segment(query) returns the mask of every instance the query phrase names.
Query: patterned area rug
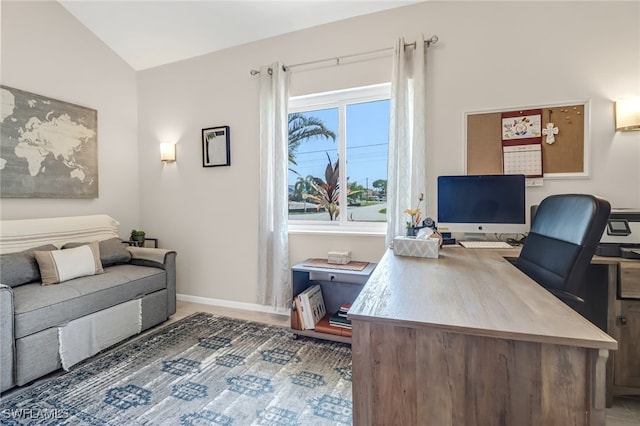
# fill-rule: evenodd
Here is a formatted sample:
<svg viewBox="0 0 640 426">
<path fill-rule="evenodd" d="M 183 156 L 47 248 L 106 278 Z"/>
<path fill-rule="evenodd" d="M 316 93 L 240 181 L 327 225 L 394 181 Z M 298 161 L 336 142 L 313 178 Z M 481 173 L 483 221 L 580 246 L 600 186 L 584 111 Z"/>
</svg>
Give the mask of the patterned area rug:
<svg viewBox="0 0 640 426">
<path fill-rule="evenodd" d="M 348 345 L 301 337 L 294 340 L 289 329 L 201 313 L 197 313 L 130 342 L 124 344 L 96 357 L 67 373 L 0 399 L 0 423 L 4 425 L 48 424 L 83 425 L 330 425 L 351 423 L 351 349 Z"/>
</svg>

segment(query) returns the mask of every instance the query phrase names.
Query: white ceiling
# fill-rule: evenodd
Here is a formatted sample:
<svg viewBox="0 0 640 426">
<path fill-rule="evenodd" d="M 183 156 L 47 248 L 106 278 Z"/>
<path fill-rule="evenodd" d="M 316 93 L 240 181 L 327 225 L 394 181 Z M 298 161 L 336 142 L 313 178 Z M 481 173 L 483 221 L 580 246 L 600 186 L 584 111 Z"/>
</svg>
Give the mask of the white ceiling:
<svg viewBox="0 0 640 426">
<path fill-rule="evenodd" d="M 132 1 L 124 0 L 59 0 L 60 4 L 136 70 L 142 70 L 274 36 L 335 21 L 419 2 L 424 0 L 299 0 L 277 1 L 260 0 L 256 1 L 240 0 L 227 1 L 149 0 Z"/>
</svg>

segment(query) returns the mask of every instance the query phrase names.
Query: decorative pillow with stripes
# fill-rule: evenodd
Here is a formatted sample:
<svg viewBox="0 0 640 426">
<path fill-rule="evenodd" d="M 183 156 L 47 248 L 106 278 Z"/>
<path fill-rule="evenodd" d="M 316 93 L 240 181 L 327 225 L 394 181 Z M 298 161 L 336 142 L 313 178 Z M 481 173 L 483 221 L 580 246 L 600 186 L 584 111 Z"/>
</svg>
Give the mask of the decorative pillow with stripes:
<svg viewBox="0 0 640 426">
<path fill-rule="evenodd" d="M 40 270 L 42 285 L 56 284 L 76 278 L 91 275 L 104 273 L 100 258 L 99 246 L 98 241 L 78 247 L 63 250 L 49 251 L 35 251 L 34 254 Z"/>
</svg>

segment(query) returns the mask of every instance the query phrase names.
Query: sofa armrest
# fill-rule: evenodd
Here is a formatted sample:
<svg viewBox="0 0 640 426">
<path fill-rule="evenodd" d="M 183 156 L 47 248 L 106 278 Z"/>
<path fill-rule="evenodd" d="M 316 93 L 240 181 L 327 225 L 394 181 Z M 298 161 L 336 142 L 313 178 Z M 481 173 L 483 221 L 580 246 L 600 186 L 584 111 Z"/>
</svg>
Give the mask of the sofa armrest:
<svg viewBox="0 0 640 426">
<path fill-rule="evenodd" d="M 175 255 L 175 251 L 163 249 L 130 246 L 126 248 L 132 254 L 132 263 L 137 264 L 141 264 L 147 266 L 153 266 L 164 269 L 166 268 L 166 264 L 171 254 Z"/>
<path fill-rule="evenodd" d="M 14 326 L 13 292 L 10 286 L 0 284 L 0 393 L 14 386 L 14 363 L 15 359 Z"/>
<path fill-rule="evenodd" d="M 163 249 L 138 247 L 131 246 L 126 248 L 131 252 L 132 257 L 131 264 L 145 266 L 150 266 L 160 268 L 166 270 L 168 298 L 168 309 L 167 316 L 173 315 L 176 311 L 176 258 L 177 254 L 175 251 Z"/>
</svg>

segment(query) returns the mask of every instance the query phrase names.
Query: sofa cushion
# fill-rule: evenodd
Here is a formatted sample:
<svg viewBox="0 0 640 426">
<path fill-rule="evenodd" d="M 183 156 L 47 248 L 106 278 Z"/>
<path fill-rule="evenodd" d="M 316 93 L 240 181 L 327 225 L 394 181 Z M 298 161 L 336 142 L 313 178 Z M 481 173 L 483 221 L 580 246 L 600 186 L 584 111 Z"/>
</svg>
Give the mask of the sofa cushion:
<svg viewBox="0 0 640 426">
<path fill-rule="evenodd" d="M 13 287 L 36 281 L 40 281 L 40 271 L 34 255 L 34 251 L 48 251 L 57 250 L 56 246 L 48 244 L 23 251 L 14 253 L 9 253 L 0 255 L 0 283 Z"/>
<path fill-rule="evenodd" d="M 130 265 L 118 265 L 105 268 L 103 274 L 73 279 L 53 286 L 42 286 L 38 283 L 27 284 L 14 289 L 15 337 L 20 338 L 47 328 L 64 325 L 69 321 L 89 314 L 166 288 L 166 271 L 158 268 Z"/>
<path fill-rule="evenodd" d="M 33 251 L 40 270 L 42 285 L 57 284 L 61 282 L 84 276 L 99 274 L 103 273 L 103 268 L 100 259 L 99 246 L 96 241 L 87 245 L 66 250 L 44 251 Z"/>
<path fill-rule="evenodd" d="M 131 253 L 127 250 L 128 244 L 118 237 L 100 241 L 99 242 L 100 258 L 103 267 L 111 266 L 117 264 L 129 263 L 131 259 Z M 81 243 L 75 242 L 63 244 L 62 249 L 74 248 L 80 246 L 90 244 L 86 242 Z"/>
</svg>

